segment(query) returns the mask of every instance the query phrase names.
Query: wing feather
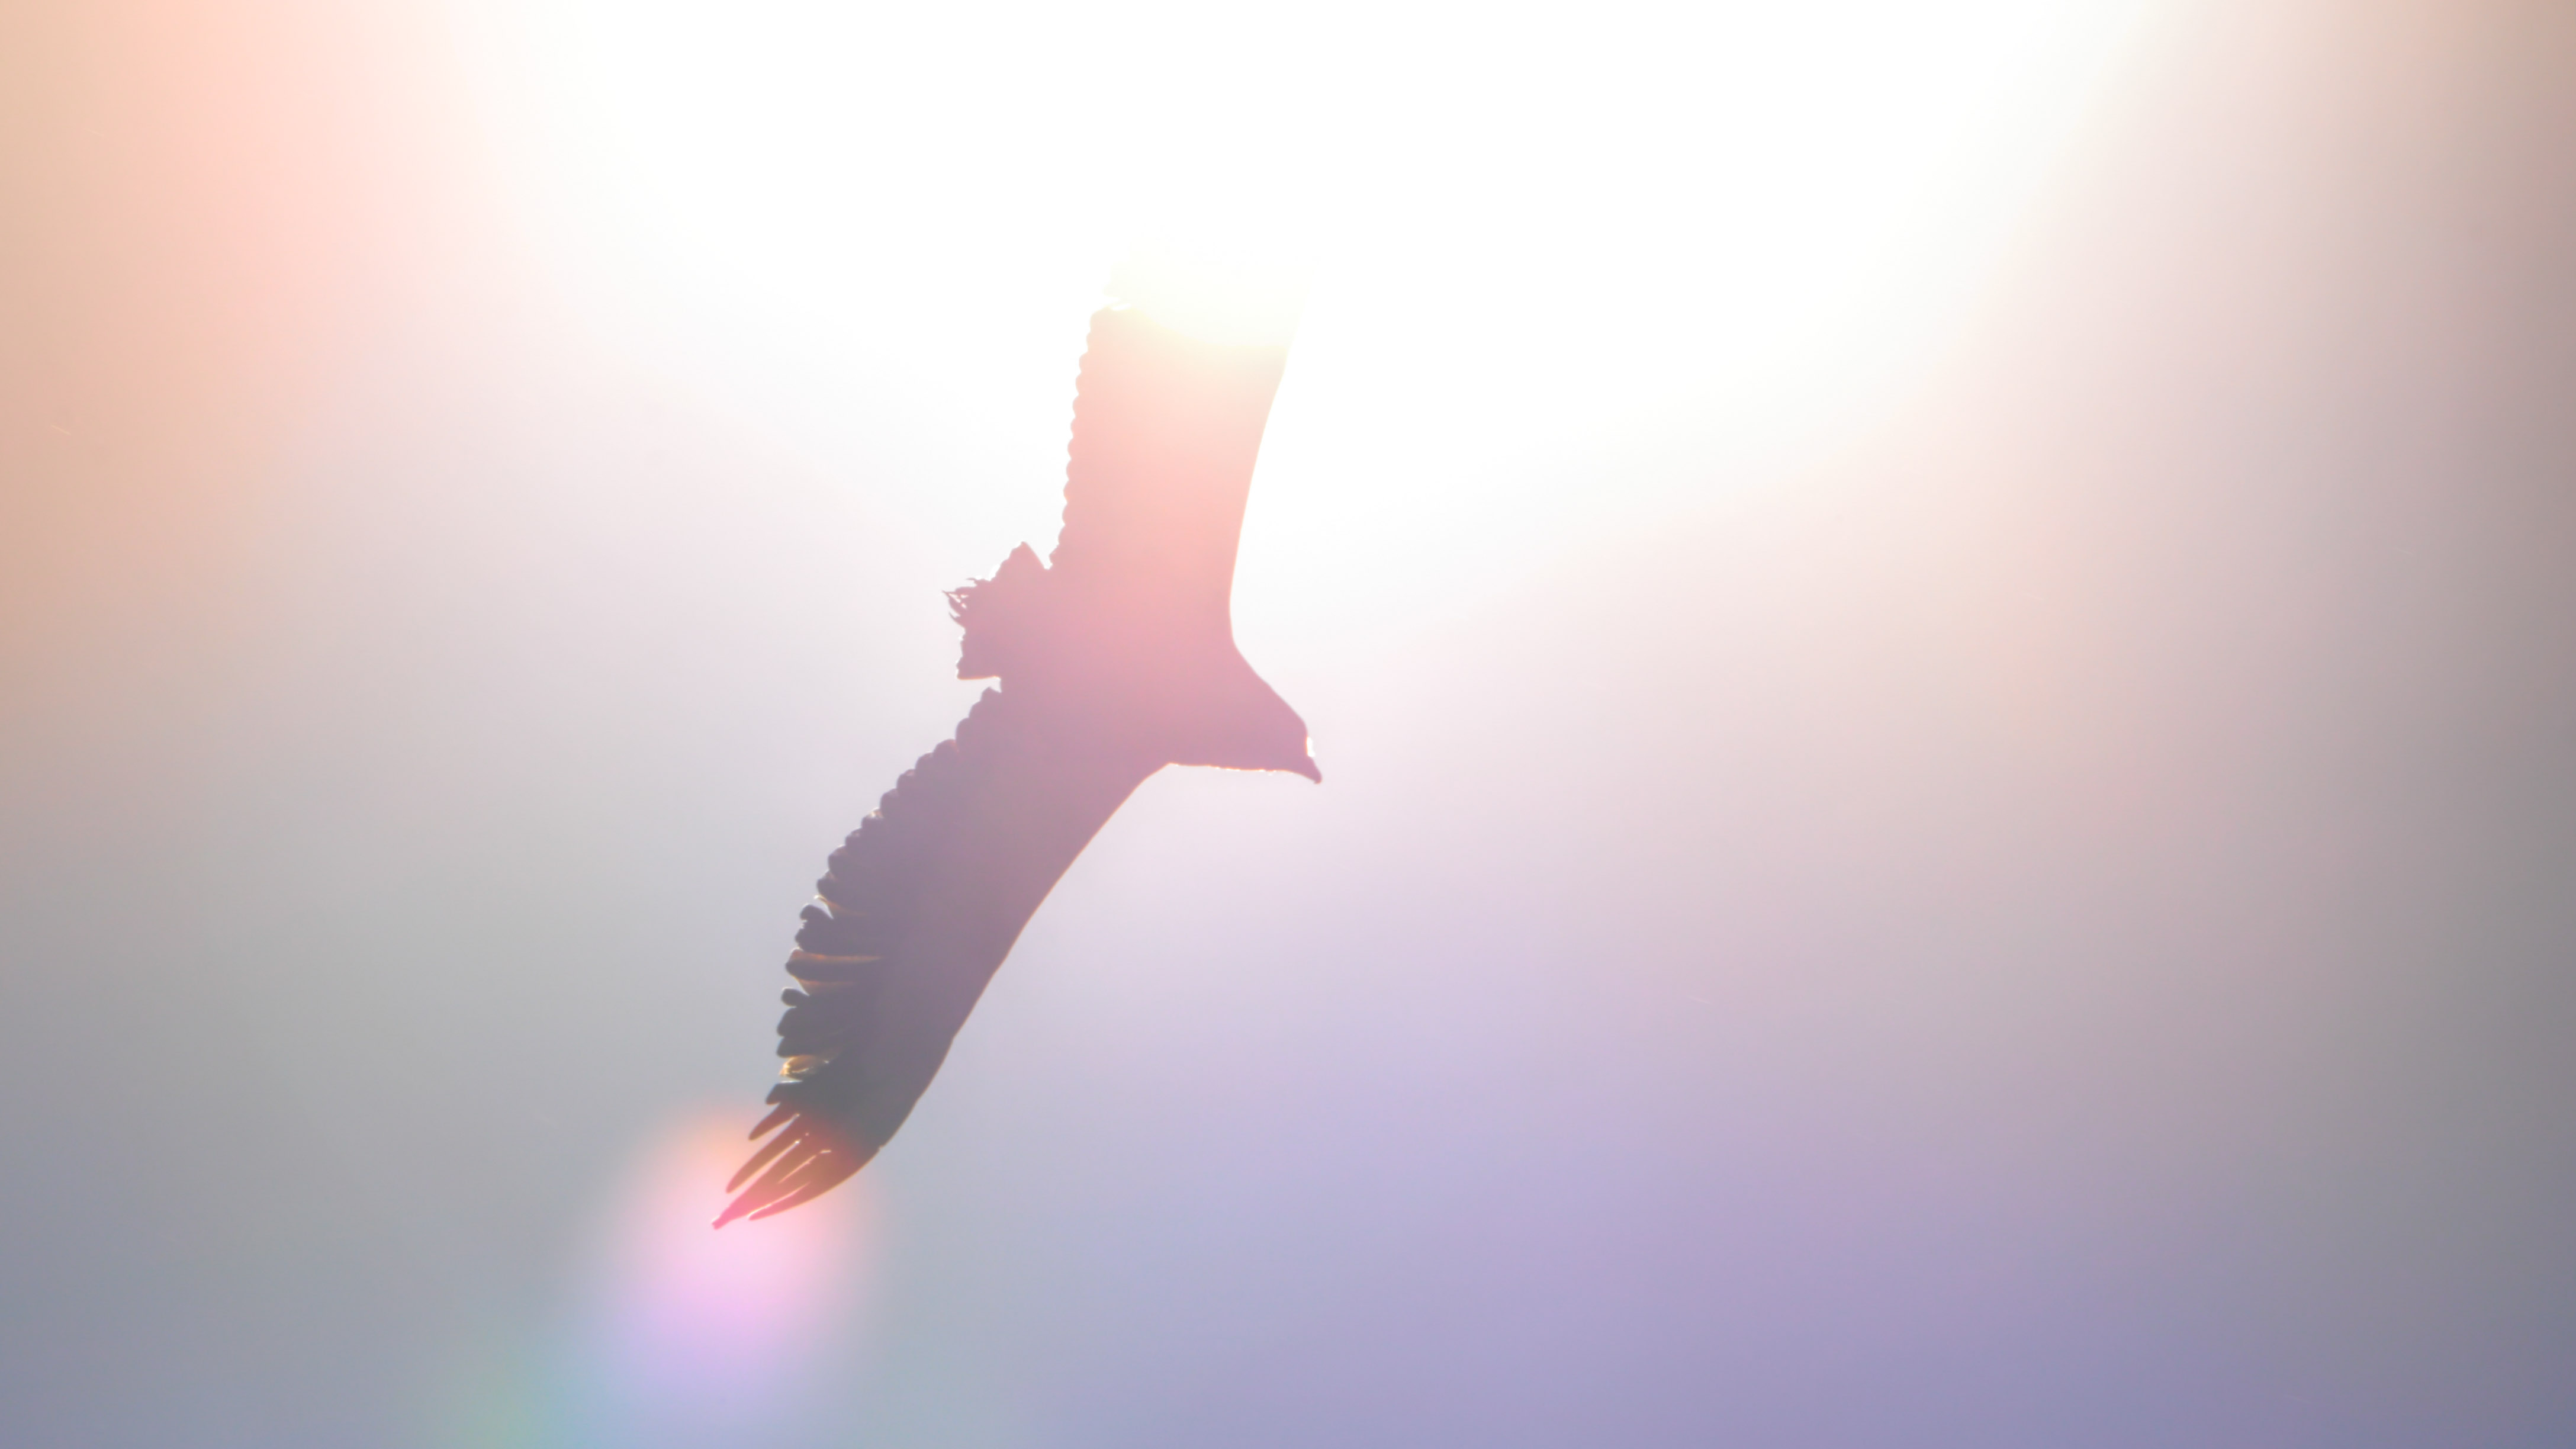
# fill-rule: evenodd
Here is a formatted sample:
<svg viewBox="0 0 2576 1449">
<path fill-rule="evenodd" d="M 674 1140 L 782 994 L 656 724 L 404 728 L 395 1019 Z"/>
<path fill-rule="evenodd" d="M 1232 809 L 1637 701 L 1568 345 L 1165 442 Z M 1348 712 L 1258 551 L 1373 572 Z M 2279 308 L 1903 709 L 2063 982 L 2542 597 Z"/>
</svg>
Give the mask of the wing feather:
<svg viewBox="0 0 2576 1449">
<path fill-rule="evenodd" d="M 1138 309 L 1107 309 L 1095 314 L 1078 379 L 1061 536 L 1050 559 L 1060 587 L 1078 597 L 1067 606 L 1095 618 L 1114 617 L 1126 628 L 1176 624 L 1196 630 L 1218 629 L 1230 641 L 1229 602 L 1242 522 L 1266 420 L 1286 362 L 1284 347 L 1210 345 L 1166 328 Z"/>
<path fill-rule="evenodd" d="M 1162 763 L 1148 754 L 1068 727 L 1051 712 L 988 689 L 952 739 L 921 758 L 829 859 L 786 965 L 796 985 L 784 993 L 778 1052 L 786 1060 L 755 1140 L 774 1131 L 727 1188 L 737 1194 L 716 1223 L 782 1211 L 855 1174 L 895 1133 L 935 1074 L 961 1025 L 1040 902 L 1111 814 Z"/>
</svg>

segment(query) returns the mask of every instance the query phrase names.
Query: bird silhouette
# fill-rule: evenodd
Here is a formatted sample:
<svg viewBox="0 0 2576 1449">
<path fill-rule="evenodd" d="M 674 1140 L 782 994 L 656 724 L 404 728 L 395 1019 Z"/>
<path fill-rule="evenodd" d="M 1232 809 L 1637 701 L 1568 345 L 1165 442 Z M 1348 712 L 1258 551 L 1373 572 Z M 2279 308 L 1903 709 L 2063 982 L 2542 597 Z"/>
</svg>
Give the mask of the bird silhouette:
<svg viewBox="0 0 2576 1449">
<path fill-rule="evenodd" d="M 1229 596 L 1253 466 L 1287 351 L 1281 346 L 1215 344 L 1166 328 L 1140 309 L 1116 305 L 1094 314 L 1078 378 L 1061 535 L 1047 564 L 1022 543 L 993 574 L 948 595 L 963 634 L 959 678 L 994 680 L 949 739 L 921 758 L 831 855 L 790 955 L 778 1053 L 786 1060 L 752 1140 L 768 1137 L 727 1186 L 735 1194 L 714 1225 L 785 1212 L 848 1180 L 896 1133 L 941 1065 L 956 1034 L 1029 919 L 1088 842 L 1141 783 L 1168 763 L 1293 772 L 1320 782 L 1303 721 L 1244 661 L 1233 640 Z"/>
</svg>

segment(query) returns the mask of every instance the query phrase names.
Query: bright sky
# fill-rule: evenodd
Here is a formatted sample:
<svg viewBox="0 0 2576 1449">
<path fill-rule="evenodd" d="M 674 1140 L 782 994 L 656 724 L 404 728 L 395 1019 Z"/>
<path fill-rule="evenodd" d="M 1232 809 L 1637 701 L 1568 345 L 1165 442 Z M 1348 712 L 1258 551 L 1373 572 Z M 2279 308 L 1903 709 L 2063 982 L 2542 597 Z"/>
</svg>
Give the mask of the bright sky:
<svg viewBox="0 0 2576 1449">
<path fill-rule="evenodd" d="M 425 44 L 418 6 L 38 0 L 1 10 L 0 325 L 0 958 L 12 962 L 0 1076 L 10 1127 L 0 1397 L 30 1443 L 550 1444 L 1171 1445 L 1278 1442 L 1747 1443 L 2576 1443 L 2563 1381 L 2576 1153 L 2567 1125 L 2569 781 L 2564 376 L 2574 30 L 2535 7 L 1938 0 L 1735 8 L 986 10 L 770 0 L 427 0 L 455 44 Z M 1236 615 L 1246 655 L 1310 721 L 1329 783 L 1174 771 L 1132 800 L 1037 917 L 912 1126 L 860 1181 L 759 1230 L 705 1230 L 771 1071 L 779 953 L 822 854 L 964 703 L 939 592 L 1052 535 L 1085 315 L 1140 244 L 1311 275 L 1249 515 Z"/>
<path fill-rule="evenodd" d="M 899 461 L 888 502 L 962 573 L 982 571 L 1013 542 L 1052 540 L 1072 376 L 1085 317 L 1118 261 L 1139 245 L 1294 263 L 1313 279 L 1255 497 L 1238 604 L 1248 631 L 1326 636 L 1394 618 L 1799 460 L 1866 423 L 1922 366 L 1970 297 L 2140 11 L 2142 0 L 1979 0 L 1555 8 L 1437 5 L 852 6 L 793 0 L 456 0 L 461 47 L 533 238 L 614 342 L 816 457 Z"/>
</svg>

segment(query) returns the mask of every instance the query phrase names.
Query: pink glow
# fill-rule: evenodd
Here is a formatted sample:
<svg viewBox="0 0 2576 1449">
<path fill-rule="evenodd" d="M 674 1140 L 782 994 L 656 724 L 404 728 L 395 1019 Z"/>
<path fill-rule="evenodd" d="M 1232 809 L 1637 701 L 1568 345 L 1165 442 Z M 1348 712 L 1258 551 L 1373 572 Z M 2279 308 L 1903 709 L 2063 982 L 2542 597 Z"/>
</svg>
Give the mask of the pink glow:
<svg viewBox="0 0 2576 1449">
<path fill-rule="evenodd" d="M 872 1216 L 868 1184 L 854 1183 L 801 1211 L 718 1234 L 707 1226 L 726 1199 L 720 1189 L 742 1152 L 742 1131 L 731 1115 L 695 1114 L 674 1125 L 649 1149 L 623 1189 L 608 1228 L 604 1318 L 596 1341 L 610 1407 L 667 1425 L 721 1422 L 739 1431 L 788 1411 L 840 1344 L 862 1293 Z"/>
</svg>

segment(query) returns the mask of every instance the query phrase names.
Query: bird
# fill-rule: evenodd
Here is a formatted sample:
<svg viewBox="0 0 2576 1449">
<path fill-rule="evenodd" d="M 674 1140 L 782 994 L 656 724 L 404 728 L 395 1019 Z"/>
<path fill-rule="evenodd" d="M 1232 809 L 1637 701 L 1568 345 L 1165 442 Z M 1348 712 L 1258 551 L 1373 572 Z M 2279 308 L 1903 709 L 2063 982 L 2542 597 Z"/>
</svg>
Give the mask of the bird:
<svg viewBox="0 0 2576 1449">
<path fill-rule="evenodd" d="M 1288 772 L 1321 783 L 1304 720 L 1246 663 L 1233 638 L 1230 593 L 1250 482 L 1288 349 L 1282 344 L 1215 341 L 1165 325 L 1143 307 L 1116 302 L 1093 313 L 1078 373 L 1059 539 L 1046 562 L 1022 542 L 994 572 L 947 595 L 962 634 L 958 678 L 993 680 L 949 738 L 921 757 L 831 854 L 796 934 L 776 1051 L 785 1060 L 750 1140 L 760 1144 L 726 1187 L 731 1198 L 713 1224 L 775 1216 L 812 1200 L 857 1174 L 898 1131 L 943 1063 L 953 1040 L 1028 921 L 1096 833 L 1144 781 L 1168 765 Z"/>
</svg>

